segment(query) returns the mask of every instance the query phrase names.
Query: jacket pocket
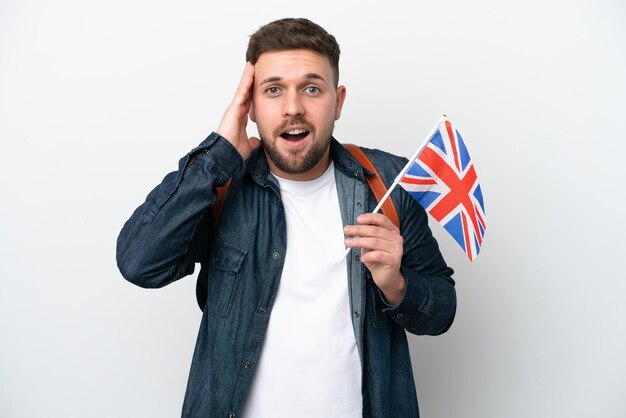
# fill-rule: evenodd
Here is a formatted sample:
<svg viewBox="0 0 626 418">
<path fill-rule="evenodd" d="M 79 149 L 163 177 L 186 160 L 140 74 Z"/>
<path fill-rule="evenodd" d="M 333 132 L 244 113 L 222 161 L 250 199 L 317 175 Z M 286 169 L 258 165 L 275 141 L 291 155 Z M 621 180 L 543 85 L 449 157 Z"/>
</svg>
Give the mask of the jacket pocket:
<svg viewBox="0 0 626 418">
<path fill-rule="evenodd" d="M 226 317 L 230 314 L 230 312 L 240 274 L 247 251 L 227 243 L 217 237 L 213 243 L 211 256 L 209 262 L 206 309 L 211 313 L 217 316 Z"/>
</svg>

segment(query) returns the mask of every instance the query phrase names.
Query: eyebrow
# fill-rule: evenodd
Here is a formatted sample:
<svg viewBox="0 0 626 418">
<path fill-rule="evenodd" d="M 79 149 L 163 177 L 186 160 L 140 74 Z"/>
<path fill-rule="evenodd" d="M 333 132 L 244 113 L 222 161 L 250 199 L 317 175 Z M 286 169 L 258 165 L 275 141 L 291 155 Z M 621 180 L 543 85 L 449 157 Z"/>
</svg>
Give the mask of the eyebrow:
<svg viewBox="0 0 626 418">
<path fill-rule="evenodd" d="M 325 79 L 320 74 L 314 73 L 306 73 L 304 77 L 308 79 L 317 79 L 322 81 L 325 83 L 327 83 Z M 271 83 L 281 81 L 282 79 L 281 77 L 273 76 L 274 77 L 269 77 L 263 80 L 259 85 L 260 86 L 267 83 Z"/>
</svg>

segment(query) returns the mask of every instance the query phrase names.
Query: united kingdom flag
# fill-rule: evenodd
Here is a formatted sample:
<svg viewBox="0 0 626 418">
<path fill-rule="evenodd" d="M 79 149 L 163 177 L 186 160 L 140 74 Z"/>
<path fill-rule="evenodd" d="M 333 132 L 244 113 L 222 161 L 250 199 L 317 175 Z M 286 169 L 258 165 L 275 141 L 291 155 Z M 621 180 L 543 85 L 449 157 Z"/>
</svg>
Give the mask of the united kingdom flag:
<svg viewBox="0 0 626 418">
<path fill-rule="evenodd" d="M 414 198 L 450 233 L 466 253 L 471 262 L 478 255 L 486 228 L 483 197 L 474 165 L 460 134 L 447 119 L 443 119 L 434 133 L 400 180 L 401 186 Z"/>
</svg>

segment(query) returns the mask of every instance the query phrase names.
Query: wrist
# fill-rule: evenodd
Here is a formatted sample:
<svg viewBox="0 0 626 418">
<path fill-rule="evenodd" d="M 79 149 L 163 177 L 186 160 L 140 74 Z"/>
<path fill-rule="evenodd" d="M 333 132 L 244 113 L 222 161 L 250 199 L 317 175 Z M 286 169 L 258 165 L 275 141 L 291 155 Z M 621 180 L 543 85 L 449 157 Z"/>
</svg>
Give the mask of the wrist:
<svg viewBox="0 0 626 418">
<path fill-rule="evenodd" d="M 248 158 L 249 154 L 249 150 L 242 147 L 241 141 L 237 141 L 238 137 L 234 134 L 225 130 L 220 127 L 216 132 L 219 135 L 232 145 L 235 150 L 240 154 L 244 161 Z"/>
<path fill-rule="evenodd" d="M 406 291 L 406 280 L 402 273 L 399 271 L 395 279 L 391 281 L 388 285 L 380 289 L 384 297 L 386 302 L 391 305 L 396 306 L 400 304 L 403 298 Z"/>
</svg>

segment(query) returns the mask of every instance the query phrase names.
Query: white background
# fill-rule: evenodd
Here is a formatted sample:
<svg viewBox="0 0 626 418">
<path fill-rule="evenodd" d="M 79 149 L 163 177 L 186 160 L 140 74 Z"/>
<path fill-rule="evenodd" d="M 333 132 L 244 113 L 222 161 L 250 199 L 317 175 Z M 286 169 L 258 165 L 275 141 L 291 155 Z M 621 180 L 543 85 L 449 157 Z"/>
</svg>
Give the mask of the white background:
<svg viewBox="0 0 626 418">
<path fill-rule="evenodd" d="M 195 279 L 190 277 L 157 291 L 142 290 L 124 281 L 115 266 L 115 239 L 125 220 L 166 173 L 175 169 L 178 159 L 215 129 L 241 75 L 248 35 L 268 21 L 287 16 L 308 16 L 334 34 L 342 47 L 341 82 L 347 86 L 347 102 L 335 132 L 338 139 L 410 156 L 441 112 L 447 113 L 468 142 L 484 190 L 488 227 L 482 254 L 471 264 L 438 224 L 430 222 L 449 264 L 456 270 L 459 305 L 455 325 L 442 337 L 409 337 L 422 415 L 430 418 L 625 417 L 626 411 L 626 278 L 624 272 L 625 136 L 623 132 L 626 62 L 626 5 L 621 1 L 429 2 L 306 2 L 300 7 L 292 1 L 239 2 L 115 0 L 105 2 L 1 0 L 0 11 L 0 416 L 13 418 L 66 417 L 179 417 L 200 315 L 194 296 Z"/>
</svg>

